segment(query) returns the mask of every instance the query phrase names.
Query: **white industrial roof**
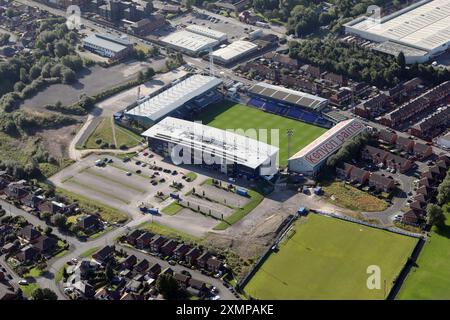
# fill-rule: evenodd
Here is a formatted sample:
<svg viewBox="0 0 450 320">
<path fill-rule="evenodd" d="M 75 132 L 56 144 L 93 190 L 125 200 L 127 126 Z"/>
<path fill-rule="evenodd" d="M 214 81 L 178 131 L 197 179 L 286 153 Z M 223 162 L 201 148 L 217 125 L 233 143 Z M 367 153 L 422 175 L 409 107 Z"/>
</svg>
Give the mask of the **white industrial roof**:
<svg viewBox="0 0 450 320">
<path fill-rule="evenodd" d="M 180 107 L 187 102 L 215 87 L 222 83 L 221 79 L 215 77 L 200 75 L 194 75 L 180 82 L 159 94 L 141 103 L 134 108 L 126 112 L 127 114 L 146 117 L 153 121 L 157 121 L 157 120 Z"/>
<path fill-rule="evenodd" d="M 330 129 L 315 140 L 292 156 L 289 160 L 293 160 L 303 158 L 312 165 L 318 165 L 323 160 L 336 151 L 341 147 L 343 143 L 364 130 L 367 127 L 362 122 L 356 119 L 350 119 L 338 123 L 337 125 Z"/>
<path fill-rule="evenodd" d="M 224 61 L 231 61 L 251 52 L 257 49 L 257 45 L 253 43 L 248 41 L 238 40 L 225 47 L 212 52 L 212 56 L 220 59 Z"/>
<path fill-rule="evenodd" d="M 288 103 L 315 110 L 316 109 L 324 107 L 327 104 L 328 100 L 324 98 L 299 91 L 294 90 L 279 86 L 273 85 L 263 82 L 259 82 L 251 87 L 249 90 L 251 92 L 262 96 L 267 97 Z"/>
<path fill-rule="evenodd" d="M 195 150 L 201 151 L 207 154 L 213 154 L 219 158 L 229 163 L 237 163 L 255 169 L 276 155 L 279 149 L 278 148 L 251 138 L 233 132 L 204 125 L 198 122 L 193 122 L 171 117 L 167 117 L 141 134 L 146 137 L 156 138 Z"/>
<path fill-rule="evenodd" d="M 347 25 L 352 28 L 383 37 L 387 40 L 394 40 L 406 44 L 414 46 L 421 49 L 430 51 L 450 42 L 450 0 L 425 0 L 418 4 L 414 4 L 407 8 L 391 15 L 383 18 L 379 21 L 366 17 L 360 21 L 356 18 L 355 23 L 351 22 Z"/>
<path fill-rule="evenodd" d="M 196 25 L 190 25 L 185 28 L 185 30 L 186 30 L 194 33 L 212 38 L 216 40 L 222 41 L 227 39 L 227 34 L 216 30 L 207 28 L 207 27 Z"/>
<path fill-rule="evenodd" d="M 219 44 L 219 41 L 215 40 L 215 39 L 184 30 L 172 33 L 165 37 L 161 39 L 162 42 L 176 47 L 194 52 L 198 52 L 206 50 Z"/>
</svg>

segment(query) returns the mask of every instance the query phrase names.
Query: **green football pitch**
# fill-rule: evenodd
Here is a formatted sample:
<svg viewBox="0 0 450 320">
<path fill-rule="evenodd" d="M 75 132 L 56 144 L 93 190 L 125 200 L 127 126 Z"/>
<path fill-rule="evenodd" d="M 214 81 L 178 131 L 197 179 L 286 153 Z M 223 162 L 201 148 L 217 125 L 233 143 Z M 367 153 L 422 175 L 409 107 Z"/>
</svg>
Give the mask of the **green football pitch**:
<svg viewBox="0 0 450 320">
<path fill-rule="evenodd" d="M 283 167 L 287 166 L 288 152 L 288 144 L 287 129 L 293 129 L 293 135 L 291 139 L 291 147 L 290 154 L 291 156 L 324 133 L 326 129 L 269 113 L 250 107 L 226 101 L 220 103 L 211 105 L 201 114 L 197 120 L 201 120 L 203 124 L 222 129 L 241 129 L 245 130 L 252 129 L 268 129 L 268 136 L 267 143 L 275 145 L 271 140 L 270 129 L 278 130 L 279 138 L 279 164 Z M 265 139 L 258 136 L 259 141 Z"/>
<path fill-rule="evenodd" d="M 443 207 L 447 214 L 446 224 L 438 229 L 434 227 L 421 252 L 416 265 L 410 272 L 396 299 L 405 299 L 410 300 L 414 299 L 427 300 L 449 300 L 450 298 L 450 214 L 450 203 Z"/>
<path fill-rule="evenodd" d="M 253 297 L 259 299 L 385 299 L 391 288 L 394 280 L 407 260 L 417 242 L 416 239 L 332 218 L 311 214 L 307 217 L 297 221 L 292 232 L 288 232 L 288 236 L 280 246 L 279 251 L 272 253 L 245 287 L 244 291 Z M 368 267 L 374 265 L 380 267 L 380 289 L 367 289 L 367 280 L 371 274 L 367 274 Z"/>
</svg>

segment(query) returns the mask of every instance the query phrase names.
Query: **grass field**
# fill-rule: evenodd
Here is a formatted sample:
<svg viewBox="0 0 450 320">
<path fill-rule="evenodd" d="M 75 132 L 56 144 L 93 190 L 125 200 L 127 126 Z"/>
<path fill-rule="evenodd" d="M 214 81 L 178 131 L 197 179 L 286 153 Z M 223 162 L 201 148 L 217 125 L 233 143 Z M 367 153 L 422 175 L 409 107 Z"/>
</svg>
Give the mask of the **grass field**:
<svg viewBox="0 0 450 320">
<path fill-rule="evenodd" d="M 114 122 L 111 118 L 103 118 L 93 132 L 86 141 L 83 148 L 90 149 L 96 149 L 100 148 L 103 143 L 107 143 L 109 146 L 114 145 L 118 148 L 122 146 L 129 148 L 133 147 L 137 145 L 142 141 L 141 137 L 131 131 L 117 125 Z M 97 141 L 102 141 L 98 144 Z"/>
<path fill-rule="evenodd" d="M 307 218 L 297 221 L 294 232 L 289 239 L 282 244 L 279 251 L 271 254 L 244 289 L 247 294 L 259 299 L 384 299 L 391 289 L 393 282 L 410 255 L 417 241 L 415 239 L 376 229 L 332 218 L 310 214 Z M 369 290 L 366 285 L 368 277 L 367 266 L 376 265 L 381 268 L 381 289 Z M 385 279 L 386 285 L 386 291 L 383 284 Z"/>
<path fill-rule="evenodd" d="M 178 213 L 179 211 L 183 209 L 183 207 L 177 203 L 175 202 L 173 202 L 171 203 L 161 210 L 164 214 L 169 215 L 174 215 Z"/>
<path fill-rule="evenodd" d="M 433 229 L 430 237 L 424 246 L 420 255 L 417 261 L 417 266 L 411 270 L 396 299 L 412 299 L 435 300 L 449 300 L 450 298 L 450 242 L 450 203 L 446 207 L 447 217 L 446 226 L 439 230 Z"/>
<path fill-rule="evenodd" d="M 353 186 L 336 181 L 332 181 L 334 182 L 325 183 L 322 185 L 325 196 L 329 197 L 334 196 L 336 200 L 329 200 L 334 204 L 338 206 L 346 208 L 352 210 L 366 212 L 377 212 L 384 211 L 388 206 L 387 202 L 376 197 L 370 194 L 360 190 Z"/>
<path fill-rule="evenodd" d="M 202 239 L 200 239 L 194 236 L 188 234 L 171 228 L 160 224 L 155 222 L 144 222 L 144 223 L 138 226 L 137 229 L 145 230 L 153 233 L 172 238 L 177 238 L 184 241 L 189 242 L 196 242 Z"/>
<path fill-rule="evenodd" d="M 199 119 L 205 124 L 222 129 L 269 129 L 279 129 L 279 149 L 280 147 L 279 158 L 280 166 L 286 166 L 288 157 L 288 141 L 286 133 L 288 129 L 294 129 L 294 134 L 291 140 L 291 155 L 298 151 L 322 134 L 326 131 L 326 129 L 272 114 L 250 107 L 226 101 L 208 107 L 201 115 Z M 268 143 L 273 144 L 270 138 L 270 130 L 269 132 Z"/>
</svg>

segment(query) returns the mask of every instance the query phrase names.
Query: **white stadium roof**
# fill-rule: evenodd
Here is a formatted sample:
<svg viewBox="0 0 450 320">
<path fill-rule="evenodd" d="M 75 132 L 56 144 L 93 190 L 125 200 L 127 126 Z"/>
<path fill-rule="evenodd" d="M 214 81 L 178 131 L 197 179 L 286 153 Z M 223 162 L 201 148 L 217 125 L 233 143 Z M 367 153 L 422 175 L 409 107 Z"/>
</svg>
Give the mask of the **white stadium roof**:
<svg viewBox="0 0 450 320">
<path fill-rule="evenodd" d="M 219 43 L 219 41 L 215 39 L 202 35 L 184 30 L 172 33 L 165 37 L 161 39 L 162 42 L 180 49 L 188 51 L 195 53 L 202 51 L 207 50 L 211 47 L 217 46 Z"/>
<path fill-rule="evenodd" d="M 278 148 L 251 138 L 229 131 L 219 129 L 201 124 L 197 122 L 193 122 L 171 117 L 167 117 L 141 134 L 146 137 L 158 139 L 191 149 L 197 150 L 209 154 L 213 154 L 219 158 L 229 163 L 237 163 L 253 169 L 257 168 L 276 156 L 278 152 Z"/>
<path fill-rule="evenodd" d="M 227 39 L 227 34 L 216 30 L 207 28 L 207 27 L 196 25 L 189 25 L 184 29 L 190 32 L 205 36 L 212 38 L 216 40 L 223 41 Z"/>
<path fill-rule="evenodd" d="M 212 56 L 221 60 L 225 62 L 230 62 L 257 49 L 259 47 L 253 43 L 248 41 L 238 40 L 225 47 L 212 52 Z"/>
<path fill-rule="evenodd" d="M 273 85 L 263 82 L 259 82 L 251 87 L 249 90 L 250 92 L 264 97 L 271 98 L 276 100 L 281 101 L 295 105 L 305 108 L 309 108 L 313 110 L 320 109 L 325 106 L 328 102 L 328 100 L 324 98 L 303 92 L 290 89 L 279 86 Z"/>
<path fill-rule="evenodd" d="M 343 143 L 363 131 L 367 127 L 362 122 L 356 119 L 349 119 L 339 123 L 302 149 L 291 157 L 288 161 L 301 159 L 313 167 L 318 165 L 341 147 Z"/>
<path fill-rule="evenodd" d="M 134 108 L 126 112 L 126 114 L 138 116 L 146 117 L 153 121 L 157 121 L 162 117 L 177 109 L 194 98 L 212 89 L 222 83 L 222 80 L 216 77 L 200 75 L 194 75 L 178 83 L 157 95 L 141 103 Z"/>
<path fill-rule="evenodd" d="M 383 18 L 378 21 L 369 17 L 358 18 L 346 24 L 346 30 L 359 34 L 365 38 L 375 41 L 394 41 L 427 51 L 432 51 L 446 45 L 450 42 L 450 0 L 424 0 Z"/>
</svg>

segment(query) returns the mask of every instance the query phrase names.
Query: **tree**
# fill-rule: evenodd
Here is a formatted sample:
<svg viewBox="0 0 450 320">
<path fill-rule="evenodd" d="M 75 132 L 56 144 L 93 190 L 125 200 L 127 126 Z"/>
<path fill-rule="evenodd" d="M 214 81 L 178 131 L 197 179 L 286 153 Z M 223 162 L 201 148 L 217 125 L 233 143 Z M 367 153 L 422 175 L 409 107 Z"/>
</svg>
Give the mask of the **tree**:
<svg viewBox="0 0 450 320">
<path fill-rule="evenodd" d="M 426 209 L 427 213 L 427 221 L 429 225 L 440 227 L 445 223 L 446 218 L 440 206 L 439 206 L 435 204 L 428 204 Z"/>
<path fill-rule="evenodd" d="M 75 81 L 76 77 L 76 75 L 74 71 L 70 69 L 65 69 L 62 73 L 63 82 L 66 83 L 71 83 Z"/>
<path fill-rule="evenodd" d="M 51 290 L 47 288 L 37 288 L 32 294 L 33 301 L 34 300 L 57 300 L 57 295 Z"/>
<path fill-rule="evenodd" d="M 402 50 L 398 55 L 397 58 L 397 62 L 401 69 L 402 70 L 404 70 L 406 66 L 405 57 L 404 53 L 403 52 Z"/>
<path fill-rule="evenodd" d="M 59 228 L 64 229 L 66 225 L 67 219 L 63 214 L 57 213 L 51 217 L 51 222 Z"/>
<path fill-rule="evenodd" d="M 163 274 L 158 277 L 156 284 L 156 287 L 166 300 L 172 300 L 176 299 L 180 297 L 180 289 L 181 289 L 178 283 L 171 274 Z"/>
<path fill-rule="evenodd" d="M 111 263 L 108 263 L 105 268 L 105 277 L 109 283 L 110 282 L 111 282 L 114 276 L 114 270 Z"/>
<path fill-rule="evenodd" d="M 42 71 L 40 67 L 36 65 L 32 66 L 34 67 L 31 67 L 30 72 L 30 76 L 32 80 L 36 79 L 40 76 Z"/>
</svg>

